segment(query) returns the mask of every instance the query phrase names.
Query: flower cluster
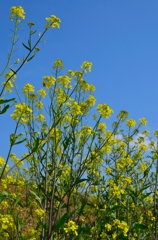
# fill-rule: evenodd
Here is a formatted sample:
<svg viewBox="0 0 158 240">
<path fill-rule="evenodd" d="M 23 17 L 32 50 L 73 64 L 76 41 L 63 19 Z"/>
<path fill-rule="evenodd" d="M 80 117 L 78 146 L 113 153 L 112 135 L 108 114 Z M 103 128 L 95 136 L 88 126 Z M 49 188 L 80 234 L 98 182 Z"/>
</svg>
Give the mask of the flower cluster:
<svg viewBox="0 0 158 240">
<path fill-rule="evenodd" d="M 109 118 L 110 116 L 114 111 L 106 104 L 98 104 L 97 109 L 101 116 L 105 118 Z"/>
<path fill-rule="evenodd" d="M 16 104 L 15 106 L 16 108 L 11 116 L 14 120 L 17 120 L 21 117 L 29 117 L 32 112 L 32 109 L 25 103 L 19 103 L 21 104 Z"/>
<path fill-rule="evenodd" d="M 50 89 L 54 84 L 56 80 L 54 77 L 50 76 L 43 76 L 43 82 L 42 83 L 45 88 Z"/>
<path fill-rule="evenodd" d="M 12 6 L 10 10 L 11 16 L 11 20 L 13 17 L 17 17 L 20 18 L 25 19 L 25 12 L 23 8 L 24 7 L 18 6 Z"/>
<path fill-rule="evenodd" d="M 128 121 L 127 119 L 126 126 L 131 127 L 135 127 L 136 123 L 136 121 L 132 119 L 129 119 Z"/>
<path fill-rule="evenodd" d="M 60 23 L 61 21 L 59 17 L 58 19 L 55 15 L 51 15 L 51 17 L 46 18 L 46 21 L 50 24 L 46 24 L 45 27 L 46 29 L 51 28 L 60 28 Z"/>
<path fill-rule="evenodd" d="M 87 61 L 86 61 L 82 63 L 81 68 L 84 69 L 84 72 L 87 72 L 87 69 L 90 73 L 92 68 L 92 63 Z"/>
<path fill-rule="evenodd" d="M 33 94 L 34 90 L 34 86 L 33 85 L 28 83 L 29 84 L 25 84 L 23 88 L 23 92 L 25 96 L 26 96 L 30 95 L 28 94 L 32 92 Z"/>
<path fill-rule="evenodd" d="M 77 230 L 78 228 L 77 224 L 73 221 L 71 220 L 70 219 L 66 225 L 66 227 L 64 227 L 64 231 L 67 233 L 73 234 L 77 236 L 78 236 Z"/>
</svg>

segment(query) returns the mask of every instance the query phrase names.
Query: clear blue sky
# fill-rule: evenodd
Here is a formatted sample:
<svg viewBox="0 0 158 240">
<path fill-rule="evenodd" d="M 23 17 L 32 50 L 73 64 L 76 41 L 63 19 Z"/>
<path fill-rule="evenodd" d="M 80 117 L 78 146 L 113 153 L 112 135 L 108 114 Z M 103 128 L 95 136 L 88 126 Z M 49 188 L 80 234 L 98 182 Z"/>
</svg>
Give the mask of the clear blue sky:
<svg viewBox="0 0 158 240">
<path fill-rule="evenodd" d="M 19 33 L 20 39 L 16 46 L 20 47 L 15 56 L 21 58 L 26 51 L 22 47 L 21 42 L 27 42 L 28 30 L 27 22 L 31 21 L 35 22 L 35 29 L 39 32 L 44 30 L 45 18 L 53 14 L 61 19 L 61 29 L 51 29 L 46 35 L 47 43 L 41 43 L 39 46 L 41 50 L 34 60 L 24 66 L 18 76 L 17 81 L 20 89 L 27 82 L 33 83 L 39 89 L 42 76 L 51 74 L 51 67 L 54 60 L 59 59 L 63 60 L 65 64 L 65 71 L 69 69 L 78 70 L 82 62 L 86 60 L 93 62 L 93 66 L 92 73 L 88 74 L 86 80 L 95 85 L 96 89 L 95 97 L 97 98 L 97 103 L 105 102 L 111 106 L 114 110 L 114 117 L 111 119 L 114 120 L 119 111 L 123 109 L 129 112 L 129 117 L 137 120 L 142 117 L 146 117 L 148 121 L 147 129 L 152 133 L 157 128 L 158 120 L 158 0 L 97 0 L 40 0 L 36 1 L 28 0 L 9 0 L 0 2 L 0 44 L 1 49 L 0 66 L 2 69 L 7 58 L 7 53 L 9 49 L 10 43 L 8 38 L 12 24 L 9 18 L 10 7 L 14 5 L 21 5 L 25 10 L 27 16 L 22 25 L 23 27 Z M 15 123 L 9 121 L 4 115 L 0 118 L 1 130 L 0 147 L 0 155 L 6 156 L 6 149 L 3 143 L 8 141 L 8 135 L 4 136 L 5 132 L 9 134 Z"/>
</svg>

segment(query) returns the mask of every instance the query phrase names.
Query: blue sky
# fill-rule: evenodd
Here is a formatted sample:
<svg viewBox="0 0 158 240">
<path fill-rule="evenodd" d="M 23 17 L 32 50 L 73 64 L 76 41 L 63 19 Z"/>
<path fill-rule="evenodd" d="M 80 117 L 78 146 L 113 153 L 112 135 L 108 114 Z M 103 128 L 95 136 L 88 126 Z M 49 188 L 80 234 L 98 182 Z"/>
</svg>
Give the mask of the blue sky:
<svg viewBox="0 0 158 240">
<path fill-rule="evenodd" d="M 19 32 L 20 39 L 17 44 L 19 50 L 15 52 L 15 56 L 14 61 L 17 57 L 21 58 L 26 52 L 20 42 L 26 43 L 28 38 L 28 29 L 27 22 L 31 21 L 35 22 L 35 29 L 39 32 L 44 31 L 45 18 L 53 14 L 62 19 L 61 28 L 48 31 L 45 36 L 47 43 L 40 43 L 41 50 L 36 57 L 22 68 L 18 75 L 17 81 L 19 89 L 26 83 L 33 83 L 39 90 L 43 75 L 51 75 L 52 69 L 52 62 L 57 59 L 63 60 L 65 72 L 69 69 L 78 70 L 82 62 L 86 60 L 93 62 L 93 68 L 91 73 L 87 75 L 86 80 L 96 86 L 95 96 L 97 99 L 97 103 L 107 103 L 113 108 L 114 112 L 113 117 L 107 121 L 107 125 L 110 125 L 121 109 L 125 110 L 129 112 L 129 117 L 137 120 L 142 117 L 147 118 L 148 122 L 147 128 L 152 132 L 156 130 L 158 122 L 158 22 L 158 0 L 147 0 L 97 0 L 48 0 L 44 1 L 20 0 L 9 0 L 0 2 L 0 34 L 1 52 L 0 65 L 2 70 L 7 59 L 7 54 L 10 47 L 9 36 L 12 23 L 9 19 L 10 6 L 19 5 L 25 9 L 26 14 L 26 18 L 22 24 L 22 28 Z M 8 134 L 13 131 L 14 123 L 8 119 L 7 114 L 2 116 L 0 120 L 2 136 L 0 140 L 1 151 L 0 155 L 6 156 L 6 148 L 8 140 Z M 39 36 L 35 35 L 35 41 Z"/>
</svg>

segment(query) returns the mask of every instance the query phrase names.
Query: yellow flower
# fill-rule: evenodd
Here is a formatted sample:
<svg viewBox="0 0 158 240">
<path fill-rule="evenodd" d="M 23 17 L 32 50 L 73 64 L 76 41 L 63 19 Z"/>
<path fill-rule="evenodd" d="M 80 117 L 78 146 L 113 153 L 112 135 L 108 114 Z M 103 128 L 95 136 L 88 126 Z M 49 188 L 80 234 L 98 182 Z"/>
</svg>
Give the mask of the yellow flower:
<svg viewBox="0 0 158 240">
<path fill-rule="evenodd" d="M 29 101 L 30 99 L 33 103 L 36 99 L 37 101 L 37 94 L 31 93 L 33 94 L 28 94 Z"/>
<path fill-rule="evenodd" d="M 147 167 L 145 163 L 140 163 L 139 167 L 138 165 L 139 169 L 142 169 L 140 170 L 144 171 L 148 168 Z"/>
<path fill-rule="evenodd" d="M 36 209 L 35 211 L 35 215 L 40 218 L 42 218 L 43 214 L 44 214 L 44 210 L 42 209 Z"/>
<path fill-rule="evenodd" d="M 12 216 L 8 214 L 2 214 L 4 215 L 0 214 L 0 218 L 1 228 L 3 230 L 7 230 L 9 228 L 13 228 L 14 226 L 14 221 Z"/>
<path fill-rule="evenodd" d="M 92 185 L 90 188 L 91 192 L 94 193 L 98 191 L 98 187 L 96 185 Z"/>
<path fill-rule="evenodd" d="M 38 109 L 42 109 L 44 106 L 43 102 L 39 101 L 40 102 L 36 102 L 36 108 Z"/>
<path fill-rule="evenodd" d="M 1 156 L 0 157 L 0 169 L 5 162 L 4 158 Z"/>
<path fill-rule="evenodd" d="M 8 92 L 12 92 L 11 88 L 15 87 L 13 85 L 13 84 L 15 80 L 16 76 L 16 74 L 15 74 L 11 71 L 7 73 L 6 73 L 5 77 L 6 81 L 2 82 L 3 87 L 5 84 L 5 87 Z M 7 81 L 7 85 L 6 83 Z"/>
<path fill-rule="evenodd" d="M 117 235 L 117 233 L 115 231 L 112 235 L 112 239 L 116 239 Z"/>
<path fill-rule="evenodd" d="M 63 64 L 64 64 L 62 60 L 57 60 L 53 62 L 53 64 L 52 68 L 54 69 L 58 68 L 58 70 L 61 70 L 63 68 Z"/>
<path fill-rule="evenodd" d="M 141 125 L 145 126 L 147 123 L 148 122 L 146 118 L 142 118 L 138 120 L 141 122 Z"/>
<path fill-rule="evenodd" d="M 107 234 L 104 232 L 103 231 L 100 235 L 100 236 L 103 240 L 105 238 L 106 240 Z"/>
<path fill-rule="evenodd" d="M 56 27 L 60 28 L 60 23 L 61 21 L 59 17 L 58 19 L 55 15 L 51 15 L 51 17 L 47 18 L 46 19 L 47 22 L 51 24 L 46 24 L 45 27 L 46 29 L 51 28 L 58 28 Z"/>
<path fill-rule="evenodd" d="M 105 170 L 107 174 L 109 174 L 113 171 L 112 170 L 111 168 L 106 168 L 106 170 Z"/>
<path fill-rule="evenodd" d="M 140 150 L 145 151 L 149 148 L 144 144 L 142 144 L 144 143 L 140 144 Z"/>
<path fill-rule="evenodd" d="M 150 133 L 150 131 L 149 130 L 145 130 L 141 133 L 147 137 Z"/>
<path fill-rule="evenodd" d="M 155 130 L 154 135 L 154 136 L 158 137 L 158 130 Z"/>
<path fill-rule="evenodd" d="M 18 104 L 14 105 L 16 106 L 16 108 L 13 113 L 14 114 L 9 115 L 15 120 L 18 120 L 19 118 L 19 117 L 23 116 L 25 117 L 31 114 L 29 113 L 32 113 L 32 109 L 26 104 L 24 103 L 20 103 L 22 104 Z"/>
<path fill-rule="evenodd" d="M 43 114 L 39 114 L 36 118 L 38 122 L 43 122 L 41 121 L 45 120 L 45 116 Z"/>
<path fill-rule="evenodd" d="M 82 63 L 81 68 L 84 69 L 85 72 L 87 72 L 87 69 L 90 73 L 92 68 L 92 64 L 93 63 L 86 61 Z"/>
<path fill-rule="evenodd" d="M 98 104 L 97 109 L 101 116 L 105 118 L 109 118 L 109 117 L 114 111 L 106 104 Z"/>
<path fill-rule="evenodd" d="M 70 85 L 71 78 L 67 76 L 59 76 L 57 81 L 58 83 L 58 84 L 62 85 L 66 88 L 70 88 L 69 89 L 73 87 Z"/>
<path fill-rule="evenodd" d="M 86 104 L 91 107 L 95 105 L 96 101 L 95 97 L 91 95 L 90 95 L 86 101 Z"/>
<path fill-rule="evenodd" d="M 131 127 L 135 127 L 136 123 L 136 121 L 132 119 L 129 119 L 128 121 L 127 119 L 126 126 Z"/>
<path fill-rule="evenodd" d="M 34 86 L 33 85 L 28 83 L 29 84 L 25 84 L 23 88 L 23 92 L 25 96 L 28 96 L 30 92 L 34 92 L 35 90 L 34 91 Z"/>
<path fill-rule="evenodd" d="M 105 223 L 105 228 L 108 230 L 106 231 L 110 231 L 112 227 L 111 225 L 107 223 L 106 225 Z"/>
<path fill-rule="evenodd" d="M 82 126 L 81 133 L 82 136 L 89 135 L 91 135 L 93 130 L 94 129 L 90 126 Z"/>
<path fill-rule="evenodd" d="M 140 225 L 143 221 L 143 216 L 140 216 L 138 222 Z"/>
<path fill-rule="evenodd" d="M 106 123 L 102 122 L 101 121 L 98 125 L 98 129 L 103 131 L 104 130 L 106 129 Z"/>
<path fill-rule="evenodd" d="M 124 178 L 124 179 L 129 185 L 132 181 L 131 177 L 128 176 Z"/>
<path fill-rule="evenodd" d="M 11 18 L 12 20 L 12 17 L 18 17 L 24 19 L 25 19 L 25 13 L 24 9 L 20 6 L 12 6 L 10 10 L 11 16 L 12 14 Z"/>
<path fill-rule="evenodd" d="M 70 220 L 69 221 L 66 225 L 66 227 L 64 227 L 64 231 L 67 233 L 74 233 L 77 237 L 78 235 L 77 231 L 78 227 L 78 226 L 74 221 Z"/>
<path fill-rule="evenodd" d="M 128 112 L 124 111 L 126 110 L 121 110 L 119 114 L 118 113 L 117 118 L 120 118 L 121 121 L 124 121 L 127 117 L 128 119 Z"/>
<path fill-rule="evenodd" d="M 47 87 L 45 88 L 50 89 L 54 84 L 56 80 L 54 77 L 50 76 L 43 76 L 43 80 L 44 79 L 42 83 L 44 87 Z"/>
<path fill-rule="evenodd" d="M 111 150 L 111 145 L 110 147 L 107 143 L 106 146 L 105 144 L 103 148 L 102 146 L 102 152 L 104 152 L 107 156 L 108 154 Z"/>
<path fill-rule="evenodd" d="M 41 97 L 44 98 L 45 98 L 45 97 L 47 94 L 45 90 L 44 89 L 40 89 L 38 92 Z"/>
<path fill-rule="evenodd" d="M 5 85 L 5 89 L 9 92 L 11 93 L 12 92 L 11 88 L 13 88 L 13 84 L 14 80 L 9 80 L 6 85 L 6 81 L 2 82 L 2 85 Z"/>
<path fill-rule="evenodd" d="M 81 79 L 80 80 L 78 83 L 79 85 L 78 84 L 79 88 L 80 86 L 79 91 L 82 90 L 84 92 L 88 91 L 92 92 L 95 91 L 95 87 L 92 85 L 88 84 L 85 80 Z"/>
</svg>

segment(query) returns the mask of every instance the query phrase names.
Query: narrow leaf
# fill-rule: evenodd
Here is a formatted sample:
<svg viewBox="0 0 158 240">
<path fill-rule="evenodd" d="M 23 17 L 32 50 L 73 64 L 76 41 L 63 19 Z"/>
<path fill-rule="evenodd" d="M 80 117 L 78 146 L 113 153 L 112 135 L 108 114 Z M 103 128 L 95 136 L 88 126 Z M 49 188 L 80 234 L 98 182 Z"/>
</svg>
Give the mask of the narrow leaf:
<svg viewBox="0 0 158 240">
<path fill-rule="evenodd" d="M 34 58 L 35 55 L 31 56 L 28 60 L 27 58 L 27 62 Z"/>
<path fill-rule="evenodd" d="M 39 138 L 35 138 L 37 139 L 34 141 L 34 146 L 32 150 L 33 152 L 37 151 L 37 149 L 39 145 Z"/>
<path fill-rule="evenodd" d="M 23 43 L 22 44 L 27 50 L 31 51 L 31 49 Z"/>
<path fill-rule="evenodd" d="M 32 31 L 31 34 L 32 35 L 38 31 L 36 30 L 34 31 Z"/>
<path fill-rule="evenodd" d="M 136 223 L 133 228 L 134 229 L 140 229 L 144 230 L 148 229 L 148 227 L 142 224 L 140 224 Z"/>
<path fill-rule="evenodd" d="M 14 98 L 10 99 L 6 99 L 6 100 L 1 99 L 0 102 L 0 104 L 3 104 L 8 102 L 13 101 L 16 99 Z"/>
<path fill-rule="evenodd" d="M 2 110 L 0 113 L 0 114 L 4 114 L 10 106 L 11 105 L 6 105 Z"/>
<path fill-rule="evenodd" d="M 14 145 L 17 145 L 25 141 L 26 139 L 26 138 L 18 142 L 14 143 Z"/>
<path fill-rule="evenodd" d="M 7 67 L 15 74 L 16 73 L 11 67 Z M 14 75 L 13 74 L 13 76 L 14 76 Z"/>
<path fill-rule="evenodd" d="M 28 41 L 28 45 L 31 50 L 31 44 L 29 39 Z"/>
<path fill-rule="evenodd" d="M 62 227 L 69 217 L 69 214 L 67 213 L 65 213 L 58 221 L 56 225 L 54 227 L 54 231 L 56 231 L 60 229 Z"/>
<path fill-rule="evenodd" d="M 35 194 L 37 193 L 32 192 L 34 191 L 29 190 L 30 193 L 35 196 L 35 198 L 38 202 L 40 205 L 41 207 L 41 199 Z"/>
<path fill-rule="evenodd" d="M 79 183 L 89 180 L 87 179 L 79 179 L 76 183 L 75 185 L 79 184 Z"/>
</svg>

